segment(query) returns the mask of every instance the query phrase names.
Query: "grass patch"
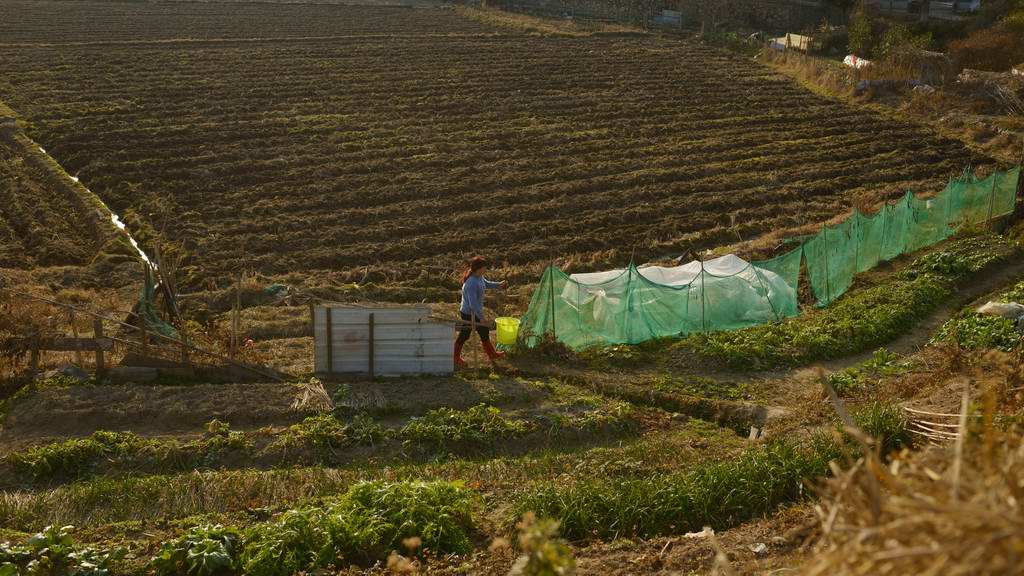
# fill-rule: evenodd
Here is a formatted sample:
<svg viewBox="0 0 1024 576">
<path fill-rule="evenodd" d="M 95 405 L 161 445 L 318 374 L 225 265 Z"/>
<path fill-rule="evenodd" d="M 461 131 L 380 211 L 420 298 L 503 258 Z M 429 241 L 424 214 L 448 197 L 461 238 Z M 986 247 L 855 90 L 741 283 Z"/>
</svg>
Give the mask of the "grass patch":
<svg viewBox="0 0 1024 576">
<path fill-rule="evenodd" d="M 669 394 L 680 394 L 688 396 L 726 400 L 744 400 L 748 394 L 748 387 L 747 383 L 723 382 L 713 378 L 687 375 L 683 376 L 669 374 L 665 374 L 653 380 L 650 387 L 657 392 Z"/>
<path fill-rule="evenodd" d="M 614 447 L 587 447 L 574 450 L 548 445 L 528 454 L 496 456 L 489 459 L 451 457 L 421 462 L 374 460 L 356 462 L 337 468 L 311 466 L 295 468 L 197 471 L 149 476 L 97 477 L 57 487 L 0 492 L 0 525 L 29 532 L 49 524 L 95 526 L 139 518 L 178 518 L 219 513 L 247 513 L 252 510 L 280 511 L 328 498 L 364 479 L 465 481 L 467 485 L 489 493 L 512 493 L 539 479 L 556 480 L 572 469 L 575 478 L 629 478 L 668 473 L 707 458 L 710 449 L 718 459 L 740 451 L 745 442 L 733 432 L 691 419 L 685 428 L 652 433 L 638 438 L 628 437 Z"/>
<path fill-rule="evenodd" d="M 590 440 L 594 435 L 634 432 L 636 423 L 634 409 L 629 403 L 575 395 L 526 418 L 508 417 L 495 407 L 483 403 L 466 410 L 439 408 L 412 420 L 401 429 L 387 428 L 363 413 L 346 421 L 332 414 L 313 415 L 281 431 L 265 428 L 251 432 L 232 431 L 227 424 L 214 420 L 208 424 L 203 438 L 187 441 L 143 438 L 131 432 L 98 431 L 90 436 L 41 445 L 8 454 L 0 471 L 0 478 L 7 486 L 30 480 L 41 484 L 79 480 L 90 476 L 135 473 L 163 474 L 197 469 L 298 464 L 341 464 L 374 456 L 392 462 L 413 453 L 417 456 L 517 452 L 566 439 Z"/>
<path fill-rule="evenodd" d="M 586 397 L 566 398 L 566 404 L 559 406 L 554 410 L 531 419 L 512 418 L 505 416 L 497 407 L 482 404 L 463 410 L 448 408 L 435 409 L 418 418 L 414 418 L 397 433 L 407 450 L 433 452 L 477 452 L 495 448 L 512 440 L 520 440 L 537 435 L 549 438 L 567 434 L 629 430 L 634 424 L 634 407 L 626 402 L 608 402 Z"/>
<path fill-rule="evenodd" d="M 658 536 L 699 530 L 704 526 L 723 529 L 770 511 L 780 504 L 801 498 L 804 494 L 804 480 L 824 476 L 828 471 L 828 462 L 838 451 L 825 439 L 820 439 L 809 449 L 800 449 L 788 442 L 777 442 L 749 450 L 736 459 L 703 467 L 689 473 L 647 477 L 642 479 L 605 481 L 597 480 L 578 482 L 568 487 L 545 486 L 530 491 L 517 502 L 514 509 L 516 517 L 528 512 L 558 520 L 564 536 L 577 540 L 592 538 L 608 539 Z"/>
<path fill-rule="evenodd" d="M 6 460 L 15 475 L 26 476 L 36 481 L 59 481 L 74 480 L 100 473 L 107 473 L 113 468 L 158 471 L 175 471 L 212 466 L 230 452 L 249 453 L 255 444 L 247 434 L 231 430 L 227 424 L 214 420 L 207 425 L 207 432 L 203 438 L 187 442 L 143 438 L 132 432 L 97 431 L 85 438 L 77 438 L 31 447 L 24 451 L 8 453 Z"/>
<path fill-rule="evenodd" d="M 815 434 L 801 448 L 792 442 L 781 440 L 747 450 L 737 458 L 700 467 L 687 473 L 612 480 L 595 479 L 578 482 L 566 487 L 546 485 L 527 491 L 514 506 L 515 518 L 529 512 L 557 520 L 566 536 L 576 540 L 590 539 L 642 538 L 700 530 L 704 526 L 725 529 L 769 512 L 778 506 L 805 497 L 805 483 L 828 475 L 830 462 L 856 453 L 857 449 L 851 438 L 839 443 L 826 434 Z M 911 439 L 902 410 L 896 405 L 876 403 L 854 413 L 855 424 L 880 442 L 884 455 L 910 445 Z"/>
<path fill-rule="evenodd" d="M 895 404 L 875 401 L 855 412 L 852 416 L 857 427 L 874 438 L 879 445 L 881 456 L 885 456 L 912 446 L 913 442 L 913 437 L 908 427 L 908 422 L 902 408 Z"/>
</svg>

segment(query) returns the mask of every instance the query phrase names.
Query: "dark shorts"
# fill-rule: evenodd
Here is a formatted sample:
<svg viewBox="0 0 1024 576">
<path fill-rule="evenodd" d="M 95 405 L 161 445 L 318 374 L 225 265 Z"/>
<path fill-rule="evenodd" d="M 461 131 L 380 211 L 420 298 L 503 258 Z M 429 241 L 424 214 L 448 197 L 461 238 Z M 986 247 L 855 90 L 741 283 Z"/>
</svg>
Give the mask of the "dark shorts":
<svg viewBox="0 0 1024 576">
<path fill-rule="evenodd" d="M 474 326 L 468 323 L 462 323 L 460 326 L 457 342 L 464 343 L 470 339 Z M 484 325 L 474 327 L 483 342 L 489 342 L 489 329 Z M 470 322 L 474 322 L 478 324 L 483 324 L 482 319 L 474 315 L 459 312 L 462 319 Z"/>
</svg>

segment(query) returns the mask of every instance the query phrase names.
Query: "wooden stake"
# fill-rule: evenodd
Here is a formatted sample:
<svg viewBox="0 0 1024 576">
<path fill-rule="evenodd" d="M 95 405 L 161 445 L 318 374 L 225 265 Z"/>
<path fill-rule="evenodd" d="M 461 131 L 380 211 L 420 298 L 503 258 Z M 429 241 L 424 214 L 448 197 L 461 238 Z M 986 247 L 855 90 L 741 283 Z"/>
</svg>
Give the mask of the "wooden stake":
<svg viewBox="0 0 1024 576">
<path fill-rule="evenodd" d="M 189 356 L 189 351 L 187 341 L 187 336 L 184 330 L 184 326 L 179 329 L 179 339 L 181 355 L 181 363 L 186 365 L 190 363 Z"/>
<path fill-rule="evenodd" d="M 315 315 L 315 302 L 311 299 L 308 304 L 309 311 L 310 317 L 310 326 L 311 334 L 315 336 L 315 328 L 316 324 Z"/>
<path fill-rule="evenodd" d="M 95 364 L 96 366 L 95 371 L 97 379 L 100 379 L 105 373 L 105 367 L 104 354 L 101 349 L 97 348 L 95 355 Z M 96 340 L 103 338 L 103 333 L 102 320 L 98 318 L 94 318 L 94 337 Z"/>
<path fill-rule="evenodd" d="M 77 339 L 79 338 L 79 334 L 77 328 L 75 324 L 74 310 L 68 309 L 68 317 L 73 336 Z M 84 369 L 84 359 L 81 351 L 75 350 L 76 365 Z"/>
<path fill-rule="evenodd" d="M 236 279 L 235 290 L 235 301 L 232 312 L 231 329 L 231 358 L 234 359 L 237 353 L 239 344 L 238 340 L 240 328 L 240 286 L 242 278 L 240 271 Z"/>
<path fill-rule="evenodd" d="M 144 357 L 148 357 L 148 353 L 149 341 L 145 318 L 140 315 L 140 328 L 141 332 L 140 336 L 142 356 Z"/>
<path fill-rule="evenodd" d="M 368 345 L 369 354 L 368 361 L 368 367 L 371 381 L 375 376 L 375 314 L 370 312 L 368 323 L 369 332 Z"/>
<path fill-rule="evenodd" d="M 961 472 L 963 456 L 964 444 L 967 434 L 967 425 L 970 397 L 971 384 L 969 380 L 966 384 L 962 394 L 961 409 L 958 419 L 957 434 L 955 442 L 954 460 L 951 473 L 952 477 L 951 497 L 954 501 L 958 501 L 961 479 Z"/>
<path fill-rule="evenodd" d="M 993 229 L 992 222 L 994 204 L 994 200 L 996 192 L 996 187 L 998 180 L 999 172 L 997 169 L 991 176 L 993 181 L 990 193 L 990 200 L 988 210 L 988 215 L 986 221 L 988 228 Z"/>
<path fill-rule="evenodd" d="M 34 381 L 37 377 L 39 373 L 40 353 L 39 349 L 34 346 L 30 352 L 30 380 Z"/>
</svg>

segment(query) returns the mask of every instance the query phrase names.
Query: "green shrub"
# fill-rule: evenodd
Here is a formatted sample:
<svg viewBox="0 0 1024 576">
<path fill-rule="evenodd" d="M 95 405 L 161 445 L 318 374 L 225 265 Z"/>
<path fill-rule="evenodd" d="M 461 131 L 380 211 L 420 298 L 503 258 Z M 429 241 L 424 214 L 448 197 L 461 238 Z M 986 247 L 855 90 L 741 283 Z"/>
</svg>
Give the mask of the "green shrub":
<svg viewBox="0 0 1024 576">
<path fill-rule="evenodd" d="M 874 42 L 873 33 L 873 26 L 868 12 L 862 1 L 857 5 L 856 9 L 851 18 L 848 35 L 849 41 L 848 48 L 849 52 L 863 58 L 868 58 L 872 56 L 872 47 Z"/>
<path fill-rule="evenodd" d="M 289 576 L 310 568 L 328 564 L 334 557 L 329 553 L 327 531 L 323 511 L 312 509 L 286 511 L 277 522 L 255 526 L 246 532 L 246 540 L 239 563 L 244 574 L 251 576 Z"/>
<path fill-rule="evenodd" d="M 923 273 L 937 274 L 951 281 L 961 280 L 984 269 L 990 265 L 1005 258 L 1007 254 L 1008 245 L 1002 237 L 986 234 L 955 239 L 942 248 L 919 257 L 897 275 L 901 277 L 912 279 Z"/>
<path fill-rule="evenodd" d="M 901 23 L 894 23 L 889 25 L 882 38 L 874 50 L 874 57 L 880 59 L 888 58 L 907 48 L 926 50 L 930 48 L 934 38 L 930 32 L 915 34 L 908 25 Z"/>
<path fill-rule="evenodd" d="M 451 445 L 480 448 L 492 446 L 495 442 L 520 436 L 530 431 L 533 426 L 525 420 L 505 418 L 497 407 L 481 404 L 464 411 L 445 407 L 433 410 L 422 417 L 412 419 L 401 431 L 400 435 L 406 445 L 419 448 L 442 449 Z"/>
<path fill-rule="evenodd" d="M 163 543 L 157 555 L 149 563 L 156 576 L 173 576 L 187 574 L 191 576 L 210 576 L 233 573 L 238 566 L 237 555 L 241 534 L 237 529 L 218 525 L 205 525 L 195 527 L 178 539 Z"/>
<path fill-rule="evenodd" d="M 969 68 L 999 72 L 1007 71 L 1013 66 L 1024 61 L 1024 35 L 1005 26 L 999 26 L 975 31 L 966 38 L 952 42 L 949 47 L 949 55 L 959 68 Z"/>
<path fill-rule="evenodd" d="M 371 446 L 380 442 L 385 439 L 388 435 L 386 430 L 370 416 L 364 414 L 360 414 L 355 416 L 349 425 L 347 433 L 350 439 L 356 444 L 361 445 Z"/>
<path fill-rule="evenodd" d="M 511 569 L 510 576 L 567 576 L 575 573 L 576 564 L 572 551 L 567 542 L 558 537 L 558 523 L 548 519 L 537 519 L 533 513 L 526 513 L 517 526 L 519 530 L 518 543 L 521 553 Z"/>
<path fill-rule="evenodd" d="M 86 576 L 108 576 L 112 574 L 111 565 L 122 556 L 122 550 L 103 551 L 89 547 L 81 547 L 75 544 L 72 537 L 73 527 L 69 526 L 60 527 L 48 526 L 41 532 L 36 534 L 20 545 L 0 544 L 0 576 L 38 575 L 43 576 L 53 575 Z"/>
<path fill-rule="evenodd" d="M 473 527 L 472 517 L 474 493 L 459 483 L 447 482 L 404 482 L 392 483 L 378 481 L 355 484 L 337 504 L 330 509 L 326 520 L 330 545 L 339 558 L 368 561 L 385 557 L 391 550 L 398 549 L 405 538 L 420 537 L 422 544 L 421 550 L 428 550 L 435 554 L 466 553 L 472 549 L 469 535 Z"/>
<path fill-rule="evenodd" d="M 871 358 L 860 365 L 843 369 L 829 375 L 829 383 L 840 396 L 849 396 L 859 392 L 879 378 L 900 373 L 908 369 L 908 364 L 899 362 L 900 358 L 897 354 L 889 352 L 883 347 L 874 352 Z"/>
<path fill-rule="evenodd" d="M 253 447 L 253 442 L 245 433 L 231 430 L 229 424 L 221 422 L 215 419 L 207 424 L 207 433 L 203 439 L 189 444 L 188 447 L 195 448 L 207 458 L 214 456 L 223 451 L 246 450 Z"/>
</svg>

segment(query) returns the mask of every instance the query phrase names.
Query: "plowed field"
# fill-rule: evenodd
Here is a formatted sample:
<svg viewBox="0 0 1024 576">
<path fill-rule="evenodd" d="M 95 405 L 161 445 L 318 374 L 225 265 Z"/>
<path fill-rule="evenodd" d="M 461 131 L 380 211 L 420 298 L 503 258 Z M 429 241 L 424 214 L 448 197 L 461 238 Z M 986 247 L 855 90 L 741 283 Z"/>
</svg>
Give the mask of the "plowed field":
<svg viewBox="0 0 1024 576">
<path fill-rule="evenodd" d="M 87 215 L 73 194 L 60 185 L 35 162 L 27 157 L 25 147 L 8 132 L 0 128 L 0 268 L 28 268 L 57 265 L 80 265 L 88 262 L 97 249 Z"/>
<path fill-rule="evenodd" d="M 963 145 L 926 130 L 813 94 L 753 61 L 689 41 L 607 35 L 576 37 L 485 34 L 483 26 L 452 10 L 287 6 L 245 8 L 280 11 L 284 29 L 301 37 L 332 35 L 334 39 L 251 40 L 285 35 L 255 17 L 226 21 L 215 10 L 238 10 L 236 6 L 157 4 L 145 8 L 182 27 L 170 37 L 248 38 L 221 42 L 138 42 L 121 45 L 26 46 L 50 37 L 27 32 L 0 46 L 0 97 L 31 122 L 31 135 L 119 213 L 131 209 L 144 218 L 173 212 L 169 233 L 188 244 L 197 278 L 225 278 L 241 265 L 273 276 L 296 272 L 337 282 L 369 280 L 392 288 L 395 299 L 418 297 L 437 286 L 438 271 L 454 269 L 470 253 L 491 254 L 525 281 L 551 258 L 577 255 L 595 265 L 622 265 L 634 251 L 638 259 L 679 253 L 688 248 L 744 239 L 773 229 L 825 220 L 846 209 L 857 193 L 937 189 L 973 159 Z M 113 22 L 122 22 L 125 7 L 88 3 Z M 338 32 L 318 13 L 341 14 Z M 108 32 L 113 40 L 131 34 L 120 24 Z M 68 32 L 68 42 L 86 37 L 78 29 Z M 15 11 L 36 3 L 18 0 Z"/>
</svg>

